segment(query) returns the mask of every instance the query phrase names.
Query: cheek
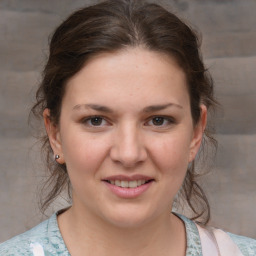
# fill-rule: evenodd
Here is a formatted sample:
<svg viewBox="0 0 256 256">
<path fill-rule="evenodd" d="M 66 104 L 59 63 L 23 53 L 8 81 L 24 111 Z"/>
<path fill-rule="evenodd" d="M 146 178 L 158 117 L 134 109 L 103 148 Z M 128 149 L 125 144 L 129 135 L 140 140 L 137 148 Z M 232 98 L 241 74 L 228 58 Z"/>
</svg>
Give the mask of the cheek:
<svg viewBox="0 0 256 256">
<path fill-rule="evenodd" d="M 77 135 L 79 134 L 74 132 L 72 137 L 66 137 L 63 143 L 63 151 L 68 171 L 71 176 L 78 174 L 81 175 L 86 176 L 87 174 L 91 174 L 95 172 L 99 167 L 104 159 L 107 153 L 107 148 L 108 143 L 102 138 L 100 141 L 93 136 L 87 136 L 84 134 Z"/>
<path fill-rule="evenodd" d="M 173 173 L 182 171 L 182 170 L 186 171 L 189 159 L 190 150 L 190 139 L 188 136 L 184 135 L 174 135 L 172 136 L 166 136 L 166 138 L 162 140 L 157 140 L 157 139 L 152 141 L 152 145 L 154 145 L 154 149 L 153 158 L 157 165 L 161 167 L 160 169 L 163 171 L 169 172 Z"/>
</svg>

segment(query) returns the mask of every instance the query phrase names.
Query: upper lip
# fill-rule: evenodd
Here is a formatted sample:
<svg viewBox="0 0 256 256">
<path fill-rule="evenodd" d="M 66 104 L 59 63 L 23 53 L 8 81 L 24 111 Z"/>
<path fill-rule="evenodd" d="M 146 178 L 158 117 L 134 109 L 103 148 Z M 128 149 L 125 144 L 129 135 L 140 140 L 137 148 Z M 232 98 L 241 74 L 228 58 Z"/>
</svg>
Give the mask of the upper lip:
<svg viewBox="0 0 256 256">
<path fill-rule="evenodd" d="M 123 175 L 117 175 L 109 176 L 103 179 L 104 180 L 106 181 L 107 180 L 109 181 L 114 180 L 112 181 L 117 180 L 126 181 L 143 180 L 147 181 L 150 180 L 154 180 L 154 178 L 148 176 L 137 174 L 131 176 Z"/>
</svg>

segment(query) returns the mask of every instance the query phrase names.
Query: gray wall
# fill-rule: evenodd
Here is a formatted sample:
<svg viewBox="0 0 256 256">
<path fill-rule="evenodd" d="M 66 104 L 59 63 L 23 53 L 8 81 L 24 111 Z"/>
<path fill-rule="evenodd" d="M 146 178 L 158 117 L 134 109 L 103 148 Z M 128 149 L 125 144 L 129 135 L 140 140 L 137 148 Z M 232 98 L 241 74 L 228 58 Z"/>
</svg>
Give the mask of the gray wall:
<svg viewBox="0 0 256 256">
<path fill-rule="evenodd" d="M 212 209 L 212 223 L 232 232 L 256 238 L 256 228 L 254 222 L 256 215 L 256 169 L 254 164 L 256 155 L 256 100 L 256 0 L 193 0 L 169 1 L 160 1 L 166 2 L 184 18 L 199 28 L 203 35 L 203 54 L 207 64 L 215 79 L 217 96 L 223 107 L 217 114 L 217 136 L 220 145 L 212 172 L 204 177 L 203 183 L 208 193 Z M 39 152 L 27 123 L 28 112 L 32 102 L 35 88 L 40 80 L 40 74 L 47 52 L 47 37 L 56 25 L 68 15 L 71 11 L 88 3 L 94 3 L 98 1 L 64 0 L 60 1 L 40 0 L 0 0 L 0 7 L 0 123 L 0 242 L 33 226 L 44 218 L 38 211 L 36 190 L 44 178 L 44 174 Z M 61 200 L 50 211 L 56 210 L 62 204 Z"/>
</svg>

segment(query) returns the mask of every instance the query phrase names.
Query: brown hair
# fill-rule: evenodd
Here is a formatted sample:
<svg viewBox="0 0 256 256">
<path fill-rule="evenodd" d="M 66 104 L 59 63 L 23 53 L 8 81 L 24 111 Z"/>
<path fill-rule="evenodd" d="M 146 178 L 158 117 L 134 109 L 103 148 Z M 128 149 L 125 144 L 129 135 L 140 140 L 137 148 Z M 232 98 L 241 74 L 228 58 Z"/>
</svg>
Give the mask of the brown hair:
<svg viewBox="0 0 256 256">
<path fill-rule="evenodd" d="M 55 31 L 51 39 L 49 57 L 43 72 L 43 78 L 36 95 L 37 103 L 33 106 L 32 113 L 38 117 L 42 117 L 42 113 L 45 108 L 49 108 L 51 121 L 58 125 L 61 109 L 61 103 L 65 90 L 65 83 L 80 70 L 91 57 L 100 53 L 117 51 L 127 47 L 133 47 L 140 46 L 152 51 L 161 52 L 173 57 L 184 71 L 186 75 L 191 107 L 191 113 L 195 126 L 200 119 L 200 103 L 205 104 L 208 109 L 213 108 L 216 102 L 213 96 L 213 83 L 202 61 L 199 50 L 200 44 L 196 33 L 176 16 L 157 4 L 133 0 L 109 0 L 104 2 L 76 11 L 61 24 Z M 43 146 L 50 175 L 44 187 L 50 189 L 49 193 L 43 198 L 42 209 L 46 209 L 49 205 L 66 187 L 71 188 L 65 164 L 59 165 L 53 159 L 53 153 L 47 135 L 43 136 Z M 210 216 L 210 209 L 206 196 L 196 180 L 198 175 L 195 169 L 195 163 L 192 163 L 189 167 L 180 193 L 193 211 L 194 219 L 204 216 L 203 223 L 207 223 Z M 215 142 L 206 128 L 205 135 L 206 141 Z"/>
</svg>

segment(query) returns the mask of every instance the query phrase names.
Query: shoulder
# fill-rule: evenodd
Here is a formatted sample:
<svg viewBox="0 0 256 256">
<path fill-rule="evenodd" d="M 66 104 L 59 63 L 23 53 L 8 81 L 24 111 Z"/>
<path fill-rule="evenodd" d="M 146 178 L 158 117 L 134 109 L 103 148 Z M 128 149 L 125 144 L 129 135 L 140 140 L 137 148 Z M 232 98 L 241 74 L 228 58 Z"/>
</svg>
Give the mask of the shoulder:
<svg viewBox="0 0 256 256">
<path fill-rule="evenodd" d="M 181 219 L 182 219 L 186 227 L 186 228 L 188 247 L 190 246 L 194 254 L 190 254 L 193 255 L 202 255 L 202 247 L 201 238 L 199 232 L 198 227 L 195 222 L 182 215 L 178 214 L 175 214 Z M 255 256 L 256 254 L 256 240 L 254 239 L 243 236 L 236 235 L 228 232 L 226 232 L 220 229 L 216 229 L 211 227 L 207 227 L 206 229 L 215 230 L 221 231 L 224 235 L 224 232 L 228 238 L 229 236 L 231 242 L 235 243 L 239 249 L 243 256 Z"/>
<path fill-rule="evenodd" d="M 42 241 L 44 237 L 47 237 L 47 229 L 49 220 L 46 220 L 35 227 L 22 234 L 16 236 L 5 242 L 1 244 L 0 245 L 0 255 L 19 255 L 17 254 L 24 255 L 33 255 L 33 251 L 32 253 L 33 247 L 33 241 L 38 241 L 38 242 Z"/>
<path fill-rule="evenodd" d="M 227 233 L 235 244 L 236 243 L 237 247 L 238 246 L 240 250 L 243 254 L 243 255 L 248 256 L 255 256 L 256 254 L 256 240 L 254 239 L 243 236 L 236 235 L 231 233 Z"/>
<path fill-rule="evenodd" d="M 57 223 L 56 215 L 53 215 L 52 217 L 33 228 L 24 233 L 14 237 L 1 244 L 0 245 L 0 255 L 11 256 L 22 255 L 20 256 L 48 255 L 48 254 L 52 255 L 56 255 L 56 251 L 63 253 L 60 255 L 68 255 L 67 251 L 59 231 Z"/>
</svg>

